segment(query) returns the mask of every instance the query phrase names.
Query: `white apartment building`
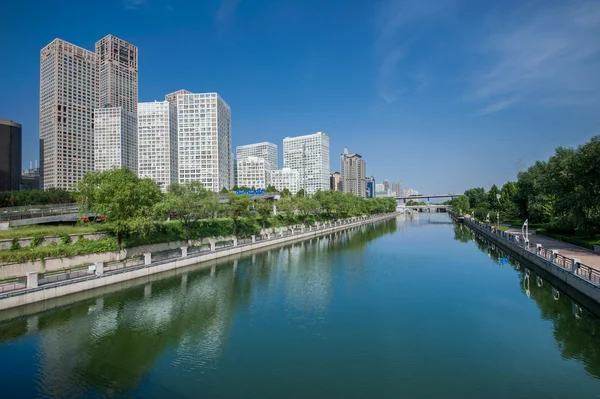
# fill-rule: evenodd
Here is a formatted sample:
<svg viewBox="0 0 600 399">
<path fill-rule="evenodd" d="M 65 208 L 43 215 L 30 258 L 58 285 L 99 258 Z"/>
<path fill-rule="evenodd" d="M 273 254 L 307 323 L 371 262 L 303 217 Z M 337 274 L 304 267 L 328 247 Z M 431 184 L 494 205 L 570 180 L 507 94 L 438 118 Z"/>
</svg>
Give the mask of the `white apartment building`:
<svg viewBox="0 0 600 399">
<path fill-rule="evenodd" d="M 237 159 L 237 185 L 240 187 L 245 187 L 259 189 L 264 189 L 269 185 L 271 168 L 270 164 L 263 158 L 251 156 L 240 159 Z"/>
<path fill-rule="evenodd" d="M 320 190 L 329 190 L 330 184 L 330 167 L 329 138 L 324 132 L 319 132 L 315 134 L 295 137 L 286 137 L 283 142 L 284 168 L 290 168 L 298 171 L 300 175 L 300 188 L 303 188 L 307 194 L 313 194 Z"/>
<path fill-rule="evenodd" d="M 274 186 L 276 190 L 280 191 L 286 188 L 293 194 L 297 193 L 300 189 L 300 173 L 296 170 L 288 168 L 283 168 L 270 171 L 270 185 Z"/>
<path fill-rule="evenodd" d="M 345 193 L 350 193 L 356 196 L 365 198 L 366 194 L 366 169 L 365 162 L 359 154 L 349 154 L 347 148 L 345 148 L 344 152 L 341 156 L 341 167 L 342 191 Z"/>
<path fill-rule="evenodd" d="M 197 94 L 178 94 L 177 101 L 179 183 L 199 181 L 204 187 L 218 193 L 223 188 L 231 188 L 232 173 L 231 150 L 231 111 L 229 105 L 216 93 L 201 93 Z"/>
<path fill-rule="evenodd" d="M 239 160 L 250 157 L 257 157 L 265 159 L 268 163 L 271 169 L 277 169 L 278 165 L 278 150 L 277 145 L 272 143 L 266 142 L 251 144 L 239 146 L 236 147 L 236 156 L 237 160 Z"/>
<path fill-rule="evenodd" d="M 135 115 L 137 113 L 138 95 L 138 51 L 137 47 L 123 40 L 111 35 L 107 35 L 95 44 L 98 66 L 99 89 L 98 107 L 121 107 Z"/>
<path fill-rule="evenodd" d="M 168 102 L 160 102 L 138 103 L 138 176 L 150 178 L 158 184 L 163 192 L 167 190 L 169 185 L 178 181 L 178 138 L 176 106 Z"/>
<path fill-rule="evenodd" d="M 137 130 L 137 116 L 121 107 L 114 108 L 99 108 L 95 110 L 94 119 L 94 169 L 100 172 L 114 168 L 118 168 L 125 166 L 137 174 L 138 165 Z"/>
<path fill-rule="evenodd" d="M 95 53 L 56 38 L 40 51 L 40 154 L 41 158 L 40 171 L 43 189 L 55 188 L 68 190 L 73 188 L 85 173 L 94 169 L 93 147 L 94 143 L 93 135 L 94 113 L 98 101 L 97 58 Z"/>
<path fill-rule="evenodd" d="M 165 95 L 165 101 L 167 101 L 175 105 L 177 104 L 177 96 L 180 94 L 192 94 L 191 92 L 184 89 L 182 89 Z"/>
</svg>

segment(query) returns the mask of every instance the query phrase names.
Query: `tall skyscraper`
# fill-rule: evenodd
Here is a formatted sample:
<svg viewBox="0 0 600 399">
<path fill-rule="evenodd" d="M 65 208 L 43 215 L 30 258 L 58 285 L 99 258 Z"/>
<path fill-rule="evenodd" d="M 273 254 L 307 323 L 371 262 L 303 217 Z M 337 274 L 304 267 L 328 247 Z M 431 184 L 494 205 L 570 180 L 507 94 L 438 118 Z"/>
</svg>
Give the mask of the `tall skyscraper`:
<svg viewBox="0 0 600 399">
<path fill-rule="evenodd" d="M 270 176 L 270 184 L 275 187 L 276 191 L 280 191 L 284 189 L 288 189 L 293 194 L 297 193 L 300 189 L 300 173 L 296 170 L 288 168 L 284 168 L 271 171 Z"/>
<path fill-rule="evenodd" d="M 383 182 L 384 186 L 384 190 L 389 193 L 390 188 L 390 184 L 389 180 L 385 179 Z"/>
<path fill-rule="evenodd" d="M 223 188 L 231 188 L 232 167 L 231 156 L 231 111 L 229 105 L 216 93 L 201 93 L 199 94 L 178 94 L 177 99 L 178 131 L 179 155 L 179 182 L 183 183 L 197 181 L 201 182 L 204 187 L 217 193 Z"/>
<path fill-rule="evenodd" d="M 183 89 L 165 95 L 165 100 L 175 105 L 177 104 L 177 96 L 180 94 L 192 94 L 190 91 Z"/>
<path fill-rule="evenodd" d="M 41 175 L 44 190 L 49 188 L 70 189 L 94 166 L 93 151 L 94 142 L 93 137 L 94 111 L 98 102 L 97 57 L 95 53 L 56 38 L 40 51 L 40 143 Z"/>
<path fill-rule="evenodd" d="M 268 163 L 271 169 L 277 169 L 278 165 L 278 150 L 277 145 L 272 143 L 266 142 L 251 144 L 239 146 L 236 147 L 236 155 L 237 161 L 249 157 L 257 157 L 265 159 Z"/>
<path fill-rule="evenodd" d="M 121 107 L 127 111 L 135 114 L 137 113 L 138 93 L 138 51 L 137 47 L 123 40 L 111 35 L 107 35 L 95 44 L 98 65 L 99 91 L 98 107 Z"/>
<path fill-rule="evenodd" d="M 21 182 L 22 150 L 22 125 L 10 120 L 0 119 L 0 191 L 7 191 L 20 190 Z"/>
<path fill-rule="evenodd" d="M 245 187 L 259 189 L 264 189 L 269 185 L 271 168 L 270 164 L 263 158 L 251 156 L 237 159 L 237 185 L 240 187 Z"/>
<path fill-rule="evenodd" d="M 137 116 L 121 107 L 114 108 L 99 108 L 95 110 L 94 121 L 94 169 L 97 171 L 103 171 L 124 166 L 137 174 L 138 165 L 137 126 Z"/>
<path fill-rule="evenodd" d="M 397 196 L 401 196 L 401 191 L 402 191 L 400 182 L 393 182 L 391 188 L 392 193 Z"/>
<path fill-rule="evenodd" d="M 158 184 L 163 192 L 167 190 L 169 185 L 178 181 L 178 135 L 176 106 L 166 101 L 160 102 L 138 103 L 138 176 L 150 178 Z"/>
<path fill-rule="evenodd" d="M 304 189 L 309 196 L 320 190 L 328 190 L 330 185 L 330 167 L 329 138 L 324 132 L 319 132 L 315 134 L 295 137 L 286 137 L 283 141 L 284 168 L 290 168 L 298 171 L 300 175 L 300 188 Z"/>
<path fill-rule="evenodd" d="M 374 176 L 370 176 L 365 179 L 366 181 L 366 197 L 368 198 L 372 198 L 376 197 L 376 184 Z"/>
<path fill-rule="evenodd" d="M 365 179 L 366 175 L 366 169 L 365 162 L 359 154 L 349 154 L 346 147 L 341 157 L 341 163 L 342 191 L 345 193 L 350 193 L 356 196 L 364 198 L 366 195 L 366 183 Z"/>
<path fill-rule="evenodd" d="M 337 172 L 331 172 L 330 175 L 330 190 L 337 191 L 342 191 L 342 180 L 340 172 L 335 171 Z"/>
</svg>

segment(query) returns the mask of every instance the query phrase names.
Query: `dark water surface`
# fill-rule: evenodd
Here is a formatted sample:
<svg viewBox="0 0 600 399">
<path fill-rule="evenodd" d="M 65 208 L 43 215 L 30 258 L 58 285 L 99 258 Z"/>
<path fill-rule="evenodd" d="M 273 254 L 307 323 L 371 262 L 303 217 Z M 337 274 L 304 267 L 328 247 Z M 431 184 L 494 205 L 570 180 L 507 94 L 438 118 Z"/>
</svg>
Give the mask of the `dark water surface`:
<svg viewBox="0 0 600 399">
<path fill-rule="evenodd" d="M 145 398 L 600 398 L 600 323 L 595 316 L 522 265 L 501 259 L 501 255 L 462 226 L 452 226 L 445 215 L 421 215 L 419 219 L 394 221 L 340 235 L 277 249 L 164 279 L 23 318 L 0 323 L 0 398 L 136 397 Z"/>
</svg>

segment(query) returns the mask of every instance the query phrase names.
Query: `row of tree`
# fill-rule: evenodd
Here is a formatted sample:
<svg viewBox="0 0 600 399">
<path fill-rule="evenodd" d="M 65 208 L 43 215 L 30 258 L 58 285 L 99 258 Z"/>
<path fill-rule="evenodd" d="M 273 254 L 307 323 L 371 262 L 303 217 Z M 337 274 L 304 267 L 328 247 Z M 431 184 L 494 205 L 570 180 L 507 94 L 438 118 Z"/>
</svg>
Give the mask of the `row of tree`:
<svg viewBox="0 0 600 399">
<path fill-rule="evenodd" d="M 295 195 L 284 191 L 279 201 L 274 202 L 264 199 L 255 200 L 246 195 L 237 195 L 233 192 L 226 193 L 224 198 L 206 189 L 198 182 L 171 185 L 166 193 L 162 193 L 157 184 L 147 178 L 142 179 L 126 168 L 101 172 L 88 172 L 78 184 L 78 190 L 75 194 L 80 207 L 80 212 L 106 217 L 107 227 L 116 235 L 119 251 L 124 237 L 130 234 L 148 234 L 166 219 L 177 219 L 184 230 L 186 239 L 190 241 L 192 231 L 197 230 L 199 220 L 227 217 L 233 221 L 233 235 L 238 235 L 239 220 L 244 219 L 252 219 L 258 226 L 267 227 L 273 223 L 275 206 L 277 210 L 277 221 L 289 224 L 302 223 L 309 224 L 319 220 L 394 212 L 397 204 L 393 198 L 365 199 L 333 191 L 319 191 L 313 196 L 306 196 L 303 189 Z"/>
<path fill-rule="evenodd" d="M 75 202 L 72 193 L 68 191 L 53 188 L 48 190 L 32 190 L 10 191 L 6 191 L 0 192 L 0 208 L 8 207 L 36 205 L 57 204 L 61 204 Z"/>
<path fill-rule="evenodd" d="M 553 155 L 546 161 L 539 161 L 526 170 L 519 173 L 516 182 L 508 182 L 499 189 L 494 184 L 487 193 L 483 188 L 475 188 L 465 191 L 465 195 L 450 202 L 455 210 L 474 211 L 477 217 L 483 217 L 489 212 L 500 212 L 503 219 L 529 219 L 531 223 L 545 224 L 547 228 L 568 233 L 576 232 L 586 235 L 597 234 L 600 230 L 600 136 L 596 136 L 586 143 L 575 148 L 558 147 Z"/>
</svg>

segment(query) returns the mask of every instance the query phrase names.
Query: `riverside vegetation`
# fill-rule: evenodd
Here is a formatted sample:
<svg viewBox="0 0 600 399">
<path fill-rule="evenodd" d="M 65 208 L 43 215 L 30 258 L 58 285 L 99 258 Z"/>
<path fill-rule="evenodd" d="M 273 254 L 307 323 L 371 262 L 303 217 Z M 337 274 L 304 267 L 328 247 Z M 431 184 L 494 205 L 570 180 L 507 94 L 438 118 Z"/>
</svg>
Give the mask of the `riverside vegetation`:
<svg viewBox="0 0 600 399">
<path fill-rule="evenodd" d="M 473 188 L 465 191 L 464 195 L 449 202 L 455 210 L 465 213 L 474 212 L 476 218 L 484 220 L 489 212 L 491 219 L 495 220 L 497 211 L 500 215 L 501 221 L 517 225 L 521 224 L 527 219 L 530 225 L 537 228 L 536 233 L 545 235 L 591 249 L 595 245 L 600 245 L 600 136 L 596 136 L 586 143 L 575 148 L 558 147 L 553 155 L 546 161 L 539 161 L 524 171 L 518 173 L 516 182 L 507 182 L 500 189 L 494 184 L 487 193 L 483 188 Z"/>
<path fill-rule="evenodd" d="M 92 231 L 103 230 L 110 234 L 107 238 L 96 240 L 80 239 L 72 243 L 65 228 L 51 234 L 67 237 L 59 243 L 42 246 L 44 228 L 30 228 L 36 233 L 30 246 L 22 248 L 14 241 L 11 249 L 0 251 L 0 262 L 22 262 L 55 257 L 64 257 L 114 251 L 146 244 L 183 240 L 191 241 L 209 237 L 228 236 L 246 237 L 259 234 L 262 229 L 302 224 L 308 226 L 318 222 L 361 215 L 373 215 L 396 211 L 396 201 L 392 198 L 382 198 L 366 199 L 333 191 L 320 191 L 309 197 L 302 189 L 296 195 L 282 189 L 281 198 L 276 203 L 278 214 L 273 214 L 273 202 L 266 199 L 253 199 L 246 195 L 238 195 L 233 192 L 221 192 L 227 197 L 228 203 L 221 203 L 218 195 L 202 187 L 200 183 L 172 184 L 166 193 L 162 193 L 158 185 L 148 178 L 141 179 L 124 167 L 103 172 L 90 172 L 79 182 L 77 191 L 71 194 L 76 198 L 81 213 L 106 217 L 104 223 L 92 224 Z M 80 233 L 86 227 L 77 227 Z"/>
</svg>

